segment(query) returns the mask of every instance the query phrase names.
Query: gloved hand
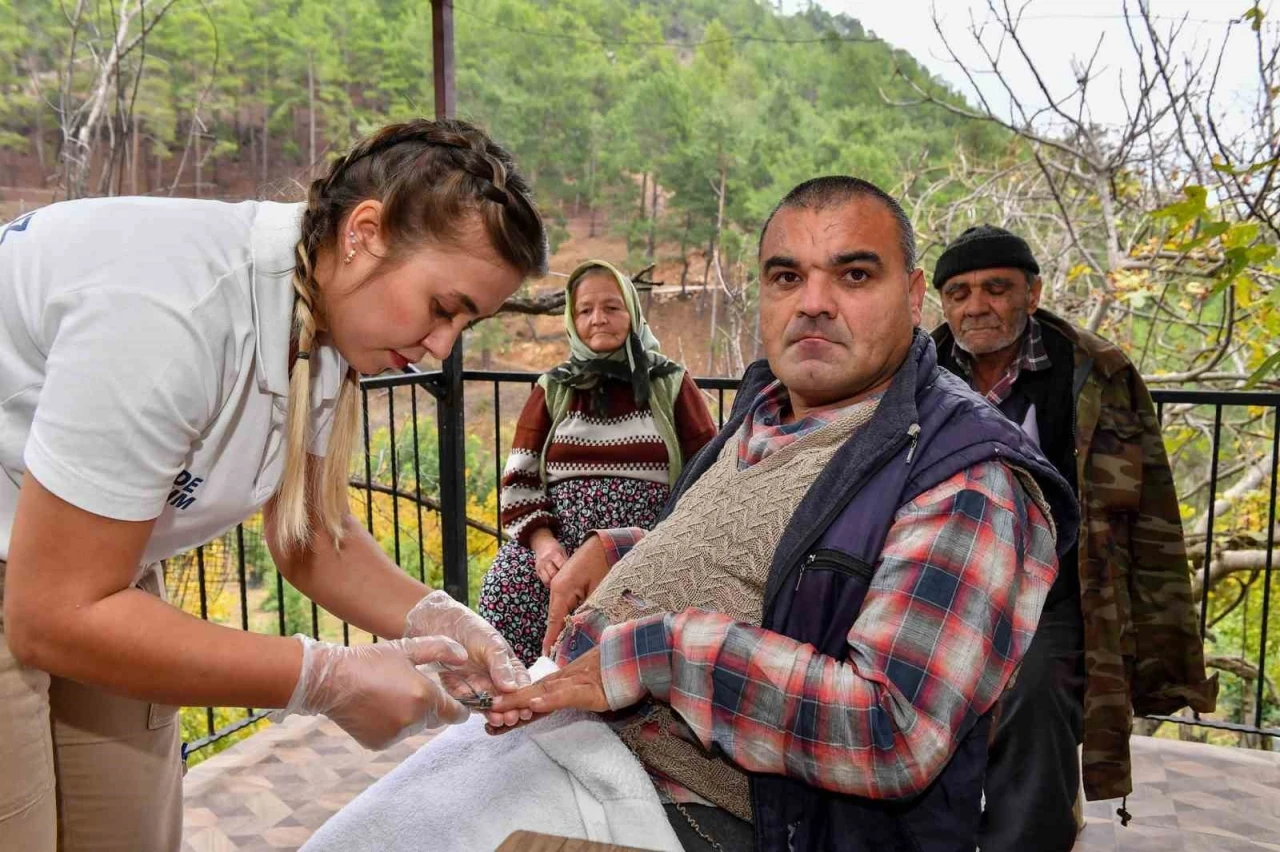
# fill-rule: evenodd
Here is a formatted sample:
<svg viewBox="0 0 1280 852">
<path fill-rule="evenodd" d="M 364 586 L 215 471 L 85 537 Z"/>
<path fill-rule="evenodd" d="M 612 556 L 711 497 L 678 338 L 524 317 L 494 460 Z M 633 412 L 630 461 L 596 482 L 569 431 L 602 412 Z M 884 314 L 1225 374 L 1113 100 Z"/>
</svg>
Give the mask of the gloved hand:
<svg viewBox="0 0 1280 852">
<path fill-rule="evenodd" d="M 454 600 L 443 590 L 435 590 L 420 600 L 407 615 L 405 637 L 440 636 L 453 639 L 466 649 L 470 661 L 464 666 L 449 666 L 451 677 L 442 672 L 441 677 L 449 691 L 456 696 L 485 691 L 495 696 L 500 692 L 509 693 L 529 684 L 531 680 L 525 668 L 499 633 L 486 621 L 467 607 Z M 487 713 L 487 721 L 494 726 L 513 725 L 532 716 L 528 711 L 509 711 L 505 713 Z M 465 680 L 465 686 L 458 687 L 460 680 Z"/>
<path fill-rule="evenodd" d="M 349 647 L 316 641 L 301 634 L 294 636 L 302 643 L 304 651 L 299 679 L 287 707 L 270 715 L 275 722 L 291 714 L 328 716 L 367 749 L 382 749 L 401 739 L 434 727 L 464 722 L 470 712 L 446 692 L 438 682 L 423 675 L 414 666 L 435 662 L 459 666 L 468 660 L 463 646 L 443 636 L 430 636 Z"/>
</svg>

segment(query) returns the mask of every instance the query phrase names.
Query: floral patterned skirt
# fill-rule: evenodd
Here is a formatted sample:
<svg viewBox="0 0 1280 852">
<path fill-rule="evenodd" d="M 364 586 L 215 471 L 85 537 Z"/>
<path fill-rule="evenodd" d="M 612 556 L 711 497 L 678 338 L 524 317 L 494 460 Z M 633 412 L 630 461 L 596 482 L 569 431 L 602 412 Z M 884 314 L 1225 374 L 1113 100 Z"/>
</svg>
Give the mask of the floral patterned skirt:
<svg viewBox="0 0 1280 852">
<path fill-rule="evenodd" d="M 554 484 L 548 490 L 559 525 L 558 541 L 570 556 L 593 530 L 628 527 L 652 528 L 669 494 L 669 487 L 663 484 L 626 478 L 603 477 L 571 479 Z M 495 626 L 526 665 L 532 664 L 540 655 L 549 609 L 549 590 L 536 575 L 534 551 L 512 540 L 501 547 L 483 582 L 478 609 L 479 614 Z"/>
</svg>

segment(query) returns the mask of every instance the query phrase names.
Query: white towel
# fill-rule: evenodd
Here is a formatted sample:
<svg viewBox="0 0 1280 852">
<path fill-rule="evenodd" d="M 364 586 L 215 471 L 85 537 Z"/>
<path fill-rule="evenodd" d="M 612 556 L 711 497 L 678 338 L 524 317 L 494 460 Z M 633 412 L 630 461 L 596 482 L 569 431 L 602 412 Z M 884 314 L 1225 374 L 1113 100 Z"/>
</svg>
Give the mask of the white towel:
<svg viewBox="0 0 1280 852">
<path fill-rule="evenodd" d="M 564 711 L 502 735 L 486 735 L 482 718 L 474 715 L 467 723 L 447 729 L 333 816 L 305 845 L 301 852 L 423 852 L 429 850 L 472 852 L 495 849 L 510 833 L 521 830 L 669 852 L 682 851 L 646 771 L 610 728 L 592 714 Z M 533 670 L 535 678 L 555 669 L 549 660 L 540 660 Z"/>
</svg>

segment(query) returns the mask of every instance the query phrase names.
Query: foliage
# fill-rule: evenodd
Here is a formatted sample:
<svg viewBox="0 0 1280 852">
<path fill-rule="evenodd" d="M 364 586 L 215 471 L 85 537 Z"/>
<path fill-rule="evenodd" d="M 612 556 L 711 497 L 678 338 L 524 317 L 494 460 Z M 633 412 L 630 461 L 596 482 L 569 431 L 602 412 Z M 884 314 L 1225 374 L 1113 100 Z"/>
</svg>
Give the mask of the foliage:
<svg viewBox="0 0 1280 852">
<path fill-rule="evenodd" d="M 691 219 L 690 245 L 709 240 L 716 204 L 708 182 L 727 170 L 727 221 L 750 232 L 779 195 L 798 180 L 820 173 L 850 171 L 893 185 L 908 158 L 948 158 L 956 144 L 989 148 L 999 136 L 939 110 L 909 117 L 880 100 L 877 90 L 904 93 L 903 74 L 947 102 L 958 101 L 908 56 L 867 34 L 856 20 L 816 9 L 788 16 L 757 0 L 687 3 L 674 0 L 583 0 L 549 5 L 538 0 L 476 0 L 455 7 L 458 112 L 487 126 L 515 151 L 551 218 L 589 206 L 624 233 L 634 229 L 636 249 L 652 254 L 648 233 Z M 174 178 L 188 195 L 198 139 L 206 192 L 215 192 L 219 164 L 256 174 L 261 192 L 280 179 L 299 177 L 362 134 L 388 121 L 432 113 L 429 5 L 387 0 L 353 6 L 324 0 L 271 3 L 264 0 L 222 0 L 214 5 L 177 0 L 145 39 L 145 55 L 136 49 L 121 64 L 116 81 L 124 111 L 104 117 L 112 145 L 123 144 L 132 128 L 120 117 L 136 118 L 144 147 L 160 158 L 182 158 L 188 172 Z M 110 41 L 76 53 L 76 41 L 114 32 L 112 14 L 105 11 L 77 31 L 56 0 L 35 0 L 0 7 L 0 139 L 5 145 L 58 144 L 56 128 L 70 120 L 67 110 L 92 94 L 99 55 Z M 127 35 L 138 35 L 152 5 L 126 0 L 118 10 L 133 15 Z M 657 190 L 659 217 L 640 193 Z"/>
</svg>

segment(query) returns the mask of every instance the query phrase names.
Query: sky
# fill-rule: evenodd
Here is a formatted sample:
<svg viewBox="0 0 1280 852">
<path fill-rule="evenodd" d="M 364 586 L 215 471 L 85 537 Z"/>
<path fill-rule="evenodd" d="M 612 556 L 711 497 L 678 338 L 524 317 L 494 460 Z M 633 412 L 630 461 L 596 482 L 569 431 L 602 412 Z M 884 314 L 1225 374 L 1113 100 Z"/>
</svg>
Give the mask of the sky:
<svg viewBox="0 0 1280 852">
<path fill-rule="evenodd" d="M 1074 87 L 1073 63 L 1087 60 L 1102 37 L 1102 46 L 1094 70 L 1102 75 L 1090 87 L 1089 99 L 1094 121 L 1107 124 L 1122 123 L 1126 114 L 1122 91 L 1133 91 L 1135 62 L 1123 18 L 1124 0 L 1033 0 L 1025 5 L 1019 32 L 1055 97 L 1062 97 Z M 949 41 L 971 69 L 982 65 L 982 56 L 968 30 L 971 19 L 979 23 L 992 20 L 986 0 L 819 0 L 819 4 L 833 13 L 847 13 L 887 42 L 910 52 L 923 65 L 974 101 L 973 88 L 950 57 L 930 19 L 935 8 Z M 1227 23 L 1251 7 L 1251 0 L 1148 0 L 1158 26 L 1168 28 L 1187 18 L 1177 43 L 1184 45 L 1183 57 L 1198 55 L 1208 48 L 1215 62 Z M 1248 23 L 1232 27 L 1214 107 L 1238 116 L 1257 95 L 1256 55 Z M 1043 105 L 1034 76 L 1011 48 L 1006 53 L 1014 89 L 1026 100 Z M 988 74 L 978 79 L 997 112 L 1008 112 L 1009 101 L 994 78 Z M 1262 0 L 1262 9 L 1270 14 L 1263 21 L 1273 40 L 1280 27 L 1280 0 Z M 994 47 L 996 26 L 988 26 L 988 43 Z M 809 0 L 789 0 L 787 7 L 803 6 Z M 1009 0 L 1015 11 L 1025 3 Z M 1138 0 L 1129 0 L 1130 10 L 1135 8 Z"/>
</svg>

